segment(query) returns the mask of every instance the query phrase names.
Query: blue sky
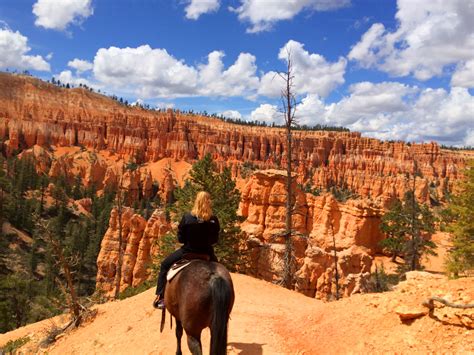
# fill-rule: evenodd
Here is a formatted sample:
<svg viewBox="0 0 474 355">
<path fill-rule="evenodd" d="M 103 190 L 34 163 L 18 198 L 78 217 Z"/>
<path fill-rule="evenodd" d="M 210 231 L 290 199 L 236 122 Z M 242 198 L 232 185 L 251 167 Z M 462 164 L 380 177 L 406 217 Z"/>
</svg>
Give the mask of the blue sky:
<svg viewBox="0 0 474 355">
<path fill-rule="evenodd" d="M 3 0 L 0 4 L 0 69 L 27 70 L 44 79 L 55 77 L 72 84 L 84 83 L 133 102 L 140 99 L 153 106 L 191 109 L 251 120 L 282 122 L 278 111 L 280 83 L 274 72 L 285 68 L 284 49 L 291 50 L 295 67 L 295 87 L 299 101 L 297 114 L 301 123 L 341 125 L 377 138 L 416 141 L 435 141 L 451 145 L 474 145 L 474 0 L 213 0 Z"/>
</svg>

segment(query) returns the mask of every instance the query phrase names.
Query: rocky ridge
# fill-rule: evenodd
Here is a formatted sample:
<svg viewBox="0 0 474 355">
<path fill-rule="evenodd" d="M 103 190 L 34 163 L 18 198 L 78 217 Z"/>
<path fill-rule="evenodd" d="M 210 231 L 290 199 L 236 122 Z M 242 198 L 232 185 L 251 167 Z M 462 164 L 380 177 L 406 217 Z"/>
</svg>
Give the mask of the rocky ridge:
<svg viewBox="0 0 474 355">
<path fill-rule="evenodd" d="M 165 112 L 151 111 L 126 106 L 106 97 L 81 88 L 63 89 L 30 77 L 0 73 L 0 137 L 7 153 L 30 148 L 34 145 L 64 147 L 76 146 L 98 151 L 102 150 L 126 158 L 132 157 L 140 162 L 154 162 L 166 158 L 191 162 L 208 153 L 222 166 L 231 166 L 234 176 L 239 177 L 243 162 L 251 162 L 261 169 L 285 166 L 285 135 L 283 129 L 243 126 L 197 115 L 184 114 L 169 110 Z M 401 142 L 387 142 L 365 137 L 356 132 L 295 131 L 292 160 L 300 183 L 326 188 L 335 185 L 344 187 L 363 197 L 380 198 L 387 202 L 396 197 L 401 197 L 409 186 L 410 178 L 415 168 L 414 160 L 422 176 L 416 182 L 420 200 L 441 199 L 464 167 L 464 158 L 461 154 L 442 150 L 436 143 L 408 144 Z"/>
<path fill-rule="evenodd" d="M 251 254 L 250 272 L 261 278 L 274 281 L 281 272 L 281 260 L 284 248 L 283 240 L 274 237 L 284 229 L 284 172 L 271 169 L 285 165 L 285 135 L 282 129 L 238 125 L 203 116 L 184 114 L 174 111 L 158 112 L 124 106 L 113 100 L 81 88 L 63 89 L 30 77 L 0 73 L 0 140 L 7 155 L 19 151 L 32 157 L 40 170 L 52 176 L 63 176 L 72 182 L 79 177 L 82 184 L 102 190 L 113 189 L 120 183 L 125 192 L 126 203 L 130 204 L 142 197 L 158 195 L 164 200 L 169 200 L 172 190 L 183 179 L 191 163 L 205 154 L 211 154 L 220 167 L 230 166 L 233 176 L 238 179 L 242 194 L 240 212 L 246 219 L 242 224 Z M 294 228 L 306 238 L 295 238 L 295 289 L 311 297 L 326 298 L 334 296 L 334 244 L 337 251 L 338 265 L 344 296 L 361 291 L 381 237 L 378 226 L 384 208 L 393 198 L 400 197 L 411 187 L 416 165 L 421 176 L 415 178 L 416 196 L 421 202 L 441 201 L 466 164 L 463 154 L 441 150 L 437 144 L 407 144 L 400 142 L 389 142 L 363 137 L 356 132 L 295 131 L 292 161 L 297 174 Z M 128 210 L 123 214 L 122 224 L 126 249 L 121 281 L 122 289 L 143 282 L 148 274 L 148 265 L 154 253 L 152 246 L 170 227 L 162 217 L 154 214 L 148 221 Z M 98 260 L 97 287 L 110 295 L 114 286 L 118 248 L 117 213 L 112 212 L 109 229 L 104 237 Z M 312 195 L 300 190 L 305 185 L 314 190 L 338 186 L 359 195 L 360 199 L 339 203 L 330 194 Z M 144 164 L 136 169 L 122 169 L 130 160 Z M 253 175 L 244 174 L 244 163 L 251 163 Z M 171 164 L 185 164 L 179 173 L 173 170 Z"/>
</svg>

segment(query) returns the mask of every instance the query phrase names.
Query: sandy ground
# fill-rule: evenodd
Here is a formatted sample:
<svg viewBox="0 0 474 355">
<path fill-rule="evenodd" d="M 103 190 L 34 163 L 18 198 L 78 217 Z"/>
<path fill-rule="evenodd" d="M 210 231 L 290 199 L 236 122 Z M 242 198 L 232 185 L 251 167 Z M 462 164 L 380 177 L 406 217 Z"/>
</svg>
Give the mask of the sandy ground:
<svg viewBox="0 0 474 355">
<path fill-rule="evenodd" d="M 474 327 L 474 311 L 459 310 L 453 311 L 443 307 L 435 310 L 433 317 L 425 316 L 408 323 L 402 323 L 395 311 L 400 306 L 419 308 L 420 303 L 429 296 L 437 295 L 446 297 L 452 301 L 464 303 L 474 303 L 474 278 L 448 281 L 438 274 L 416 273 L 409 280 L 403 283 L 394 291 L 381 294 L 356 295 L 351 298 L 329 303 L 325 303 L 248 276 L 233 274 L 236 293 L 236 301 L 230 322 L 228 350 L 230 354 L 306 354 L 341 353 L 401 353 L 422 352 L 465 353 L 474 352 L 474 330 L 462 325 L 459 319 L 471 320 Z M 153 289 L 133 297 L 122 301 L 111 302 L 98 306 L 98 314 L 95 319 L 61 338 L 52 347 L 42 350 L 50 354 L 172 354 L 175 350 L 174 330 L 169 329 L 169 317 L 163 334 L 159 333 L 160 313 L 152 308 Z M 0 346 L 11 340 L 27 335 L 36 341 L 44 336 L 42 332 L 51 327 L 53 320 L 47 320 L 0 335 Z M 209 352 L 209 331 L 204 331 L 203 338 L 204 354 Z M 33 340 L 23 348 L 24 354 L 37 351 Z M 189 353 L 184 341 L 185 354 Z"/>
</svg>

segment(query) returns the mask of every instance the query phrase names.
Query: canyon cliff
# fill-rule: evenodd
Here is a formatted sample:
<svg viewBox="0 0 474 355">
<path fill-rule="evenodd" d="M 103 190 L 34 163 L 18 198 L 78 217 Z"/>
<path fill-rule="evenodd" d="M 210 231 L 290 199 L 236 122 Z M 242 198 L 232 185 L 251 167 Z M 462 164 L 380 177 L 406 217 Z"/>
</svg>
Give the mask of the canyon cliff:
<svg viewBox="0 0 474 355">
<path fill-rule="evenodd" d="M 209 153 L 220 168 L 229 167 L 242 194 L 240 213 L 245 219 L 241 226 L 250 256 L 248 273 L 275 282 L 281 274 L 284 240 L 278 236 L 285 228 L 285 172 L 276 169 L 286 164 L 286 136 L 283 129 L 236 124 L 213 118 L 169 110 L 162 112 L 127 106 L 83 88 L 64 89 L 30 77 L 0 73 L 0 140 L 5 155 L 11 155 L 18 152 L 35 160 L 37 169 L 53 177 L 63 176 L 71 183 L 77 182 L 103 191 L 121 186 L 124 191 L 126 204 L 131 205 L 144 197 L 160 196 L 161 201 L 171 201 L 173 188 L 182 183 L 193 162 Z M 393 198 L 401 198 L 415 180 L 415 195 L 422 203 L 440 203 L 462 173 L 466 159 L 462 154 L 441 149 L 436 143 L 416 144 L 383 141 L 365 137 L 356 132 L 314 131 L 294 131 L 292 161 L 296 177 L 294 186 L 296 206 L 293 222 L 298 234 L 294 239 L 295 260 L 293 270 L 295 289 L 311 297 L 329 298 L 334 296 L 335 248 L 342 295 L 348 296 L 362 289 L 383 235 L 379 231 L 380 216 Z M 149 265 L 156 252 L 154 245 L 171 227 L 162 212 L 156 211 L 148 220 L 126 208 L 122 217 L 124 248 L 121 289 L 141 284 L 150 274 Z M 114 209 L 98 258 L 97 287 L 110 296 L 114 292 L 118 251 L 118 216 Z M 353 198 L 343 203 L 336 200 L 327 190 L 333 187 L 350 192 Z M 87 212 L 87 200 L 79 203 Z M 134 168 L 123 168 L 132 163 Z"/>
<path fill-rule="evenodd" d="M 323 298 L 335 297 L 334 285 L 335 263 L 334 249 L 336 249 L 337 264 L 341 295 L 350 295 L 361 290 L 372 265 L 372 257 L 378 249 L 378 243 L 383 237 L 379 230 L 379 225 L 383 210 L 380 205 L 369 200 L 350 200 L 345 203 L 337 202 L 331 194 L 324 194 L 320 196 L 302 192 L 296 184 L 292 187 L 295 194 L 295 211 L 293 217 L 293 229 L 297 231 L 297 235 L 293 236 L 295 290 L 312 297 Z M 242 192 L 240 214 L 247 219 L 240 226 L 248 238 L 250 257 L 250 273 L 260 278 L 270 281 L 277 281 L 282 274 L 285 240 L 279 236 L 285 231 L 286 172 L 277 170 L 257 171 L 249 180 Z"/>
<path fill-rule="evenodd" d="M 104 152 L 127 160 L 131 157 L 140 163 L 153 163 L 165 158 L 171 158 L 176 161 L 192 162 L 208 153 L 222 166 L 230 166 L 235 177 L 239 177 L 243 162 L 250 162 L 260 169 L 276 168 L 285 165 L 285 135 L 283 129 L 239 125 L 208 117 L 171 111 L 161 112 L 125 106 L 107 97 L 94 93 L 82 88 L 64 89 L 30 77 L 0 73 L 0 136 L 7 154 L 38 145 L 44 147 L 78 147 Z M 442 199 L 465 165 L 465 158 L 460 154 L 442 150 L 436 143 L 416 144 L 381 141 L 376 139 L 363 137 L 358 132 L 310 131 L 295 131 L 292 159 L 300 183 L 324 189 L 336 185 L 348 189 L 362 197 L 381 198 L 387 203 L 395 197 L 401 197 L 410 186 L 410 179 L 415 169 L 415 162 L 420 176 L 416 184 L 419 199 L 425 202 Z"/>
</svg>

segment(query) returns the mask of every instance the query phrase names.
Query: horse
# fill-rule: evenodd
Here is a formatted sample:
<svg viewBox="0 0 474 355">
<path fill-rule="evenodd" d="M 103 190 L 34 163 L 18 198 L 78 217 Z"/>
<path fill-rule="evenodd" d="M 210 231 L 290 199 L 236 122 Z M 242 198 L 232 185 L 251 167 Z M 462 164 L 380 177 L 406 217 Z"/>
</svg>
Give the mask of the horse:
<svg viewBox="0 0 474 355">
<path fill-rule="evenodd" d="M 186 333 L 188 347 L 193 355 L 202 355 L 201 334 L 203 329 L 210 327 L 211 338 L 210 343 L 210 355 L 226 355 L 228 322 L 235 298 L 232 280 L 229 271 L 220 263 L 200 260 L 193 260 L 191 264 L 182 270 L 171 280 L 167 282 L 164 296 L 166 308 L 176 320 L 177 355 L 182 354 L 181 347 L 181 340 L 183 333 L 183 328 Z"/>
</svg>

